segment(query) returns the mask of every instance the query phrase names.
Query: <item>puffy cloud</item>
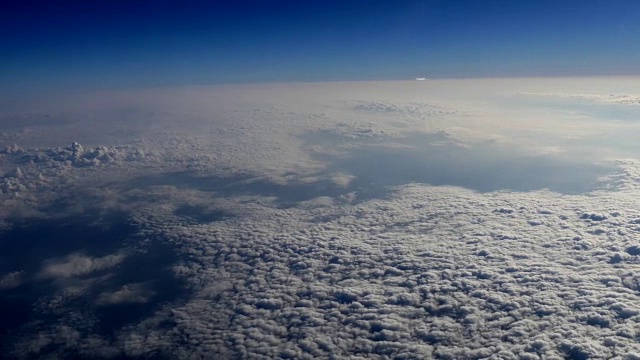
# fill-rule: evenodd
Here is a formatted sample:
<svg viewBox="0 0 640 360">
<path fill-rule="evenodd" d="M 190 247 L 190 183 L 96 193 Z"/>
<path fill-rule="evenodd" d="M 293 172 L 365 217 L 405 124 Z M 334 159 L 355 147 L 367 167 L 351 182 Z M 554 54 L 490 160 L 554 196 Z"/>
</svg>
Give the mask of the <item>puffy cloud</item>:
<svg viewBox="0 0 640 360">
<path fill-rule="evenodd" d="M 94 272 L 104 270 L 118 265 L 125 259 L 125 254 L 118 254 L 95 258 L 80 254 L 72 254 L 63 258 L 57 259 L 51 259 L 45 262 L 38 277 L 52 279 L 64 279 L 77 276 L 82 276 L 90 274 Z"/>
<path fill-rule="evenodd" d="M 188 351 L 201 354 L 218 353 L 230 356 L 312 358 L 333 355 L 466 358 L 499 357 L 512 358 L 612 356 L 613 352 L 634 354 L 639 348 L 627 335 L 639 310 L 634 307 L 634 280 L 619 272 L 625 264 L 609 265 L 606 257 L 627 241 L 610 230 L 622 228 L 635 213 L 619 210 L 625 205 L 609 197 L 560 196 L 570 203 L 558 202 L 558 194 L 541 192 L 478 194 L 467 190 L 414 185 L 399 189 L 392 199 L 367 201 L 358 205 L 322 208 L 326 215 L 335 214 L 319 223 L 303 226 L 306 208 L 272 210 L 272 215 L 227 224 L 221 223 L 185 227 L 176 219 L 176 241 L 194 259 L 177 270 L 197 290 L 195 298 L 173 309 L 171 318 L 192 343 Z M 296 219 L 276 233 L 264 231 L 275 218 Z M 593 219 L 585 219 L 583 214 L 599 214 L 598 226 L 604 227 L 605 234 L 590 234 Z M 128 338 L 151 330 L 132 328 L 122 334 Z M 148 351 L 156 345 L 140 345 L 131 355 Z M 503 237 L 500 228 L 508 229 L 519 236 Z M 164 342 L 175 342 L 171 334 L 164 333 Z M 531 226 L 531 220 L 542 217 L 541 225 Z M 627 193 L 618 200 L 634 202 Z M 223 279 L 227 285 L 210 288 Z M 607 233 L 607 242 L 595 241 Z M 166 349 L 167 353 L 177 354 L 178 349 Z"/>
<path fill-rule="evenodd" d="M 207 115 L 206 107 L 190 110 L 204 117 L 191 121 L 199 134 L 156 133 L 138 143 L 112 147 L 72 145 L 66 148 L 9 148 L 3 152 L 2 219 L 26 218 L 37 211 L 40 216 L 52 216 L 51 203 L 64 216 L 77 216 L 91 207 L 124 211 L 138 230 L 128 246 L 145 248 L 139 253 L 152 258 L 160 244 L 169 244 L 176 258 L 150 269 L 144 264 L 132 271 L 162 272 L 169 269 L 185 288 L 171 288 L 178 296 L 164 298 L 160 295 L 170 279 L 113 280 L 130 257 L 127 251 L 96 257 L 77 252 L 43 262 L 35 280 L 58 280 L 62 289 L 38 298 L 35 317 L 54 320 L 47 324 L 31 323 L 12 334 L 12 355 L 23 357 L 79 355 L 87 357 L 244 358 L 469 358 L 536 359 L 637 357 L 638 296 L 640 288 L 638 245 L 638 163 L 632 159 L 618 161 L 619 172 L 604 179 L 608 187 L 581 194 L 563 194 L 542 189 L 523 192 L 505 190 L 480 192 L 459 187 L 401 183 L 374 194 L 359 172 L 332 168 L 332 161 L 353 155 L 354 149 L 415 147 L 410 134 L 439 134 L 437 147 L 452 143 L 471 148 L 475 141 L 493 141 L 492 124 L 503 123 L 500 139 L 530 126 L 493 117 L 495 109 L 474 113 L 479 107 L 467 97 L 445 101 L 436 95 L 429 103 L 419 100 L 446 85 L 450 95 L 470 84 L 487 91 L 500 86 L 490 82 L 450 83 L 429 80 L 426 93 L 413 93 L 411 100 L 389 95 L 407 84 L 391 84 L 372 94 L 363 85 L 341 84 L 319 90 L 308 84 L 323 106 L 282 102 L 280 95 L 251 89 L 266 99 Z M 0 277 L 0 286 L 9 291 L 20 286 L 27 273 L 11 272 Z M 137 309 L 139 316 L 118 322 L 112 320 L 120 309 Z M 465 132 L 483 135 L 476 138 L 459 136 Z"/>
<path fill-rule="evenodd" d="M 24 272 L 20 271 L 14 271 L 16 272 L 11 272 L 4 275 L 0 277 L 0 290 L 8 289 L 12 289 L 17 287 L 23 284 L 24 280 Z"/>
<path fill-rule="evenodd" d="M 104 306 L 122 304 L 143 304 L 148 302 L 153 295 L 153 292 L 149 290 L 145 284 L 137 283 L 139 284 L 128 284 L 124 285 L 119 289 L 113 292 L 105 292 L 100 294 L 95 304 L 99 306 Z"/>
</svg>

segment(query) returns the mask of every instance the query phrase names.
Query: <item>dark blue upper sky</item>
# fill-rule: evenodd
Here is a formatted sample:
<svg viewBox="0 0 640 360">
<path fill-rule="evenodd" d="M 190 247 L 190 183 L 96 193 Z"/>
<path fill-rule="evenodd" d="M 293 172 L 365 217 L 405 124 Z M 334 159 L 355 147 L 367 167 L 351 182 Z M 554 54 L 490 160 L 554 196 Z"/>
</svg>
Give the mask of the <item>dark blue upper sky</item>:
<svg viewBox="0 0 640 360">
<path fill-rule="evenodd" d="M 133 0 L 49 1 L 3 0 L 0 4 L 0 90 L 13 92 L 54 89 L 108 88 L 263 81 L 299 81 L 498 76 L 640 74 L 640 2 L 636 0 L 489 0 L 377 1 L 373 0 L 277 1 L 137 1 Z"/>
</svg>

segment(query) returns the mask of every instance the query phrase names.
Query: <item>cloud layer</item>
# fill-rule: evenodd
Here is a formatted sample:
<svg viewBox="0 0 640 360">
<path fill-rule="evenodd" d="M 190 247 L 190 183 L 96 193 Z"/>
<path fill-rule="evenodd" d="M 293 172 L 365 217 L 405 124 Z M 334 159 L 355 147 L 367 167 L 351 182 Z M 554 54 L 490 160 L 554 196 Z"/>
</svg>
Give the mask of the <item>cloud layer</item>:
<svg viewBox="0 0 640 360">
<path fill-rule="evenodd" d="M 640 358 L 638 335 L 640 278 L 636 275 L 640 260 L 639 162 L 619 143 L 578 144 L 597 131 L 609 133 L 636 128 L 634 124 L 605 124 L 596 118 L 586 120 L 552 109 L 511 102 L 518 92 L 557 92 L 554 79 L 544 89 L 536 79 L 519 82 L 503 80 L 356 84 L 279 85 L 267 90 L 260 86 L 219 89 L 187 89 L 170 96 L 163 90 L 127 98 L 158 111 L 187 109 L 190 127 L 149 130 L 142 139 L 112 146 L 73 144 L 65 147 L 22 147 L 8 143 L 1 154 L 0 215 L 5 231 L 27 220 L 80 218 L 102 224 L 101 219 L 114 212 L 123 213 L 134 230 L 108 250 L 76 249 L 37 260 L 29 267 L 1 268 L 0 295 L 7 299 L 33 287 L 41 291 L 30 304 L 33 316 L 7 332 L 7 357 L 75 357 L 246 358 L 543 359 Z M 436 169 L 422 157 L 411 157 L 412 165 L 397 173 L 398 182 L 381 184 L 366 180 L 366 172 L 335 164 L 357 164 L 361 170 L 378 166 L 376 175 L 397 167 L 356 156 L 361 152 L 415 154 L 427 149 L 479 149 L 479 146 L 522 155 L 523 161 L 542 156 L 573 166 L 608 164 L 610 173 L 600 179 L 602 186 L 580 193 L 561 193 L 539 188 L 519 192 L 509 188 L 509 172 L 492 174 L 507 186 L 482 192 L 456 186 L 419 183 L 407 173 L 414 167 L 426 172 Z M 205 101 L 218 96 L 229 103 L 210 113 Z M 577 81 L 560 90 L 577 94 L 591 92 Z M 446 166 L 461 167 L 464 160 L 449 156 Z M 31 120 L 29 127 L 49 126 Z"/>
</svg>

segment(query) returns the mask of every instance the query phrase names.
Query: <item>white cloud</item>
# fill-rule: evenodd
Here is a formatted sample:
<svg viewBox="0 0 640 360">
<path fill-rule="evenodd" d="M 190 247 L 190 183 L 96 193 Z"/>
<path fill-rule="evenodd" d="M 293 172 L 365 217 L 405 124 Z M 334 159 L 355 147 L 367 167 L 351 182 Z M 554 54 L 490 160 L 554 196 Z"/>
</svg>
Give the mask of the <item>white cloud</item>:
<svg viewBox="0 0 640 360">
<path fill-rule="evenodd" d="M 16 272 L 11 272 L 4 275 L 0 277 L 0 290 L 8 289 L 12 289 L 17 287 L 23 284 L 24 280 L 24 271 L 14 271 Z"/>
<path fill-rule="evenodd" d="M 124 254 L 109 255 L 102 257 L 92 257 L 77 253 L 68 255 L 64 258 L 52 259 L 48 260 L 44 263 L 38 277 L 53 279 L 64 279 L 72 277 L 88 275 L 94 272 L 111 268 L 121 263 L 125 258 Z"/>
<path fill-rule="evenodd" d="M 151 297 L 153 296 L 153 292 L 149 290 L 147 285 L 142 283 L 138 283 L 134 284 L 128 284 L 124 285 L 118 290 L 111 292 L 105 292 L 100 294 L 95 304 L 99 306 L 104 306 L 122 304 L 141 304 L 149 302 Z"/>
<path fill-rule="evenodd" d="M 405 184 L 378 194 L 369 193 L 356 174 L 332 168 L 332 159 L 347 157 L 377 141 L 383 149 L 419 146 L 402 142 L 412 135 L 439 134 L 438 148 L 454 145 L 471 149 L 475 143 L 500 143 L 512 153 L 554 148 L 553 154 L 576 152 L 581 147 L 556 140 L 571 135 L 580 141 L 596 131 L 612 131 L 618 125 L 586 124 L 547 109 L 531 112 L 510 102 L 501 108 L 499 91 L 513 96 L 520 89 L 541 87 L 539 80 L 440 81 L 395 83 L 353 84 L 279 85 L 271 88 L 189 89 L 173 98 L 169 89 L 129 98 L 184 114 L 189 122 L 164 133 L 155 128 L 136 144 L 107 147 L 91 145 L 62 148 L 12 148 L 1 153 L 9 168 L 2 178 L 1 219 L 53 216 L 46 207 L 61 200 L 66 205 L 59 216 L 77 215 L 90 208 L 126 211 L 145 240 L 171 243 L 177 254 L 171 272 L 187 286 L 177 299 L 156 305 L 157 289 L 150 283 L 126 282 L 109 289 L 94 285 L 108 283 L 108 273 L 125 261 L 125 252 L 99 257 L 76 253 L 43 262 L 37 277 L 70 282 L 63 294 L 43 295 L 39 315 L 57 314 L 57 321 L 38 328 L 38 337 L 19 337 L 13 350 L 18 357 L 37 356 L 47 348 L 61 356 L 68 350 L 88 357 L 155 354 L 171 358 L 199 357 L 300 358 L 345 357 L 416 358 L 606 358 L 637 355 L 636 324 L 639 319 L 639 232 L 638 160 L 618 157 L 617 144 L 606 144 L 579 155 L 591 162 L 616 159 L 619 172 L 605 177 L 609 187 L 581 194 L 563 194 L 545 190 L 476 192 L 458 187 Z M 81 309 L 74 301 L 90 297 L 103 310 L 114 304 L 146 304 L 153 310 L 104 336 L 96 331 L 97 309 Z M 12 273 L 0 277 L 0 287 L 17 287 L 24 274 Z M 9 172 L 19 166 L 21 175 Z"/>
<path fill-rule="evenodd" d="M 215 291 L 207 290 L 204 298 L 217 300 L 203 302 L 201 295 L 174 310 L 172 317 L 179 328 L 198 344 L 191 351 L 212 351 L 233 356 L 240 352 L 258 356 L 280 357 L 285 353 L 300 358 L 322 357 L 330 353 L 340 356 L 354 354 L 445 356 L 460 358 L 497 355 L 526 358 L 574 356 L 610 356 L 613 351 L 632 354 L 640 349 L 627 335 L 640 310 L 635 305 L 637 284 L 619 271 L 636 262 L 631 257 L 617 264 L 609 264 L 610 256 L 627 245 L 627 239 L 617 232 L 633 226 L 637 211 L 622 210 L 635 201 L 629 193 L 588 196 L 566 196 L 545 192 L 523 194 L 506 192 L 482 195 L 462 189 L 411 185 L 398 190 L 393 199 L 368 201 L 353 207 L 324 207 L 325 215 L 339 215 L 315 225 L 295 226 L 306 221 L 305 209 L 273 210 L 273 216 L 251 218 L 240 224 L 198 226 L 191 229 L 178 225 L 180 242 L 185 244 L 185 250 L 196 247 L 206 250 L 180 274 L 203 290 L 225 278 L 229 285 Z M 263 232 L 276 217 L 292 219 L 291 230 Z M 597 235 L 590 232 L 595 223 L 606 231 Z M 144 346 L 132 354 L 151 349 Z M 163 341 L 172 342 L 169 333 Z M 210 328 L 206 324 L 225 324 Z"/>
</svg>

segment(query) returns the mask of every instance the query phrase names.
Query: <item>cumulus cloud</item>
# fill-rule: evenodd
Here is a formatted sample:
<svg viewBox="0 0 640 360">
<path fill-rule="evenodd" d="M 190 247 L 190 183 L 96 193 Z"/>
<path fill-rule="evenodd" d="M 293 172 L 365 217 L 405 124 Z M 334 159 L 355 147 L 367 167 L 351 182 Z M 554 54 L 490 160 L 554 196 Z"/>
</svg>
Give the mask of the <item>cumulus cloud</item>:
<svg viewBox="0 0 640 360">
<path fill-rule="evenodd" d="M 334 355 L 464 358 L 610 357 L 614 354 L 635 354 L 638 350 L 632 328 L 640 309 L 634 305 L 638 288 L 632 276 L 621 269 L 636 262 L 631 257 L 612 265 L 608 259 L 629 244 L 622 232 L 635 226 L 632 222 L 638 214 L 625 206 L 635 201 L 628 194 L 588 196 L 559 196 L 550 192 L 478 194 L 464 189 L 413 185 L 400 188 L 392 199 L 367 201 L 352 207 L 325 207 L 322 221 L 305 225 L 305 209 L 272 210 L 272 216 L 255 218 L 231 225 L 219 224 L 186 228 L 176 221 L 176 239 L 195 260 L 176 269 L 199 294 L 182 306 L 174 308 L 169 318 L 197 345 L 164 350 L 174 355 L 185 351 L 199 354 L 218 353 L 228 356 L 313 358 Z M 129 339 L 152 331 L 170 344 L 176 341 L 170 334 L 135 327 L 122 334 Z M 277 218 L 297 219 L 275 233 L 263 231 Z M 131 356 L 149 351 L 158 345 L 139 342 L 129 349 Z M 604 231 L 593 232 L 595 226 Z"/>
<path fill-rule="evenodd" d="M 603 273 L 592 279 L 584 264 L 572 263 L 562 243 L 542 250 L 554 241 L 545 233 L 556 231 L 551 220 L 546 231 L 532 230 L 527 222 L 529 217 L 552 216 L 549 211 L 519 210 L 511 212 L 516 218 L 502 218 L 509 212 L 491 211 L 474 215 L 471 209 L 462 212 L 461 204 L 483 199 L 472 193 L 452 189 L 444 195 L 440 189 L 416 187 L 404 190 L 391 201 L 377 201 L 360 206 L 332 222 L 278 235 L 264 234 L 254 218 L 245 228 L 255 228 L 244 234 L 232 228 L 216 237 L 219 227 L 185 228 L 175 219 L 181 244 L 185 243 L 184 251 L 198 256 L 180 272 L 201 292 L 186 304 L 174 308 L 170 314 L 159 313 L 157 321 L 175 321 L 177 328 L 187 335 L 193 345 L 163 348 L 179 341 L 173 336 L 147 324 L 124 331 L 122 335 L 128 342 L 127 353 L 133 356 L 161 348 L 169 356 L 218 353 L 229 356 L 313 358 L 331 355 L 346 356 L 354 353 L 383 356 L 471 358 L 475 357 L 594 356 L 610 354 L 609 349 L 592 340 L 593 332 L 606 334 L 606 345 L 619 341 L 618 350 L 634 349 L 633 344 L 608 329 L 630 323 L 637 312 L 632 302 L 623 298 L 597 311 L 606 298 L 616 299 L 616 287 L 606 286 L 597 278 L 616 283 L 616 278 Z M 470 237 L 455 239 L 466 232 L 435 225 L 436 218 L 428 219 L 432 211 L 441 211 L 445 208 L 460 217 L 482 217 L 486 220 L 474 226 L 466 222 Z M 525 238 L 508 245 L 512 240 L 484 231 L 495 231 L 500 225 L 512 227 Z M 595 285 L 593 298 L 582 293 L 585 282 Z M 506 195 L 495 200 L 485 199 L 487 205 L 515 200 Z M 533 258 L 522 256 L 521 247 L 534 247 L 527 253 L 536 254 Z M 503 246 L 492 245 L 487 235 L 501 240 Z M 443 203 L 454 197 L 460 198 L 452 207 Z M 595 269 L 601 273 L 601 263 L 595 260 Z M 132 340 L 149 338 L 159 340 L 138 342 Z M 572 218 L 581 220 L 582 213 L 574 213 Z M 214 287 L 223 279 L 228 285 Z M 549 239 L 537 245 L 534 240 Z M 223 241 L 233 235 L 234 242 Z M 568 214 L 550 206 L 561 215 Z M 299 214 L 289 212 L 291 219 Z M 598 285 L 603 293 L 598 298 Z M 130 291 L 117 291 L 123 295 Z"/>
<path fill-rule="evenodd" d="M 20 271 L 14 271 L 16 272 L 11 272 L 4 275 L 0 277 L 0 290 L 5 289 L 12 289 L 17 287 L 23 284 L 24 280 L 24 272 Z"/>
<path fill-rule="evenodd" d="M 149 290 L 147 285 L 143 283 L 137 283 L 133 284 L 128 284 L 124 285 L 118 290 L 111 292 L 105 292 L 101 294 L 96 301 L 96 305 L 101 306 L 124 304 L 143 304 L 148 302 L 153 295 L 153 291 Z"/>
<path fill-rule="evenodd" d="M 497 82 L 429 82 L 409 99 L 390 95 L 405 84 L 380 85 L 372 95 L 366 86 L 350 84 L 308 86 L 321 106 L 290 104 L 273 93 L 252 105 L 217 113 L 214 127 L 198 121 L 199 136 L 164 134 L 133 145 L 106 147 L 75 144 L 65 148 L 8 148 L 1 154 L 9 166 L 3 176 L 2 211 L 12 206 L 24 209 L 29 205 L 45 215 L 48 204 L 64 200 L 64 211 L 93 199 L 100 206 L 124 210 L 138 230 L 140 243 L 169 244 L 176 261 L 158 267 L 158 271 L 169 269 L 185 286 L 174 299 L 158 300 L 162 282 L 126 281 L 111 287 L 106 274 L 126 261 L 125 252 L 98 257 L 76 252 L 42 262 L 36 278 L 71 283 L 60 293 L 40 297 L 36 314 L 54 322 L 37 327 L 39 336 L 30 336 L 28 326 L 15 334 L 11 352 L 18 357 L 81 355 L 86 357 L 151 356 L 166 358 L 354 358 L 537 359 L 636 358 L 640 352 L 637 338 L 640 244 L 636 239 L 640 222 L 637 208 L 640 167 L 632 158 L 616 162 L 618 172 L 605 178 L 608 187 L 580 194 L 563 194 L 542 189 L 520 192 L 504 189 L 482 193 L 460 187 L 405 183 L 373 194 L 356 174 L 331 168 L 332 159 L 321 155 L 347 156 L 378 141 L 384 147 L 414 133 L 444 134 L 445 140 L 468 146 L 469 138 L 455 137 L 457 126 L 482 135 L 473 141 L 493 139 L 491 126 L 479 124 L 486 119 L 505 125 L 497 135 L 505 137 L 529 126 L 493 117 L 494 111 L 473 113 L 477 104 L 455 107 L 456 102 L 467 104 L 466 84 L 475 86 L 476 95 L 500 87 Z M 123 305 L 148 309 L 104 331 L 101 324 L 114 324 L 99 316 Z M 17 288 L 24 274 L 16 271 L 0 277 L 0 287 Z M 460 98 L 444 102 L 433 86 L 448 86 L 449 96 L 460 90 Z M 463 127 L 470 113 L 479 115 Z M 153 246 L 144 255 L 153 256 Z"/>
<path fill-rule="evenodd" d="M 64 279 L 72 277 L 87 275 L 99 271 L 111 268 L 121 263 L 125 258 L 124 254 L 109 255 L 102 257 L 92 257 L 77 253 L 68 255 L 63 258 L 46 260 L 38 276 L 41 278 L 52 279 Z"/>
</svg>

